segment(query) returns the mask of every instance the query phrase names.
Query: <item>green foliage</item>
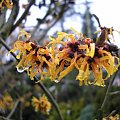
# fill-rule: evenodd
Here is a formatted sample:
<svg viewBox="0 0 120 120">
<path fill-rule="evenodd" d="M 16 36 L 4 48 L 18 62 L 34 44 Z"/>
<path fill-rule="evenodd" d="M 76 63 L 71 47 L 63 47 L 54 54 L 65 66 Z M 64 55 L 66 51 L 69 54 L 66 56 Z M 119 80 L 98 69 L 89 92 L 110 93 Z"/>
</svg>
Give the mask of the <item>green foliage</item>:
<svg viewBox="0 0 120 120">
<path fill-rule="evenodd" d="M 80 119 L 78 120 L 85 120 L 90 119 L 88 120 L 93 120 L 93 106 L 92 105 L 88 105 L 81 111 L 80 115 Z"/>
<path fill-rule="evenodd" d="M 84 98 L 81 98 L 81 99 L 74 101 L 76 100 L 73 101 L 69 100 L 69 102 L 65 103 L 66 102 L 59 103 L 60 108 L 63 116 L 65 120 L 74 120 L 78 118 L 80 114 L 81 109 L 85 106 L 85 102 Z M 48 120 L 51 120 L 56 119 L 57 120 L 58 116 L 55 110 L 53 110 L 51 114 L 52 114 L 49 118 Z"/>
</svg>

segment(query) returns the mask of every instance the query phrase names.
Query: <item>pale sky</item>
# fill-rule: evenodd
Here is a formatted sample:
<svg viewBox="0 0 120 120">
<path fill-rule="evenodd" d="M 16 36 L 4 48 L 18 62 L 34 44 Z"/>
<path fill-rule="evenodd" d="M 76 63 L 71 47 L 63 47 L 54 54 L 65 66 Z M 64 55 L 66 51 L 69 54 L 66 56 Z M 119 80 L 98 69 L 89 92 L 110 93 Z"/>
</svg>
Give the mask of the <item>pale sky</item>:
<svg viewBox="0 0 120 120">
<path fill-rule="evenodd" d="M 98 16 L 99 16 L 101 23 L 103 26 L 105 25 L 109 27 L 113 26 L 114 27 L 119 27 L 120 29 L 120 13 L 119 15 L 120 7 L 120 0 L 95 0 L 93 4 L 91 6 L 91 12 L 97 15 Z"/>
<path fill-rule="evenodd" d="M 90 9 L 92 14 L 96 14 L 99 17 L 101 25 L 103 26 L 110 27 L 115 27 L 113 28 L 119 31 L 120 31 L 120 13 L 119 15 L 120 7 L 120 0 L 88 0 L 88 2 L 94 2 L 90 5 Z M 32 26 L 36 25 L 36 18 L 41 17 L 41 19 L 44 15 L 46 10 L 43 6 L 42 10 L 45 11 L 41 13 L 37 7 L 33 7 L 29 10 L 31 11 L 31 16 L 29 16 L 27 20 L 28 20 L 26 26 Z M 75 28 L 76 30 L 80 31 L 82 22 L 80 17 L 79 16 L 77 17 L 72 17 L 68 19 L 64 20 L 66 21 L 64 25 L 69 29 L 71 27 Z M 85 7 L 82 5 L 80 4 L 86 1 L 84 0 L 76 0 L 77 5 L 76 5 L 80 11 L 80 12 L 84 12 Z M 119 39 L 120 39 L 120 35 L 116 34 L 115 37 L 118 45 L 120 46 L 120 40 L 117 40 Z M 56 24 L 57 28 L 53 29 L 55 30 L 53 31 L 58 30 L 59 24 Z M 22 3 L 28 2 L 25 0 L 20 0 L 21 2 Z M 50 30 L 49 33 L 50 35 L 52 32 L 52 30 Z M 21 13 L 25 10 L 22 10 L 20 14 L 23 14 Z M 98 25 L 96 21 L 96 26 Z M 41 0 L 36 0 L 39 1 Z"/>
<path fill-rule="evenodd" d="M 91 6 L 91 12 L 97 15 L 99 18 L 102 26 L 111 27 L 112 27 L 116 30 L 120 31 L 120 12 L 119 14 L 120 10 L 120 0 L 94 0 L 94 2 Z M 114 32 L 115 44 L 117 44 L 120 49 L 120 34 Z"/>
</svg>

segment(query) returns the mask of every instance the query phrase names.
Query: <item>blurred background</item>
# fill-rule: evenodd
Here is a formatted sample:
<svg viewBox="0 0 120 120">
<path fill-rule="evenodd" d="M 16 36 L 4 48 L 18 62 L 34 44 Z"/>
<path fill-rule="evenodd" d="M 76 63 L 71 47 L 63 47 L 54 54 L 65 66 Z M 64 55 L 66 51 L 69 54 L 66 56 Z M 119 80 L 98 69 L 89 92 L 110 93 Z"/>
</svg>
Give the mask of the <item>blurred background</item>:
<svg viewBox="0 0 120 120">
<path fill-rule="evenodd" d="M 58 31 L 61 31 L 69 33 L 71 27 L 84 34 L 84 35 L 96 40 L 97 34 L 93 34 L 100 29 L 97 22 L 91 14 L 96 14 L 98 17 L 102 26 L 108 27 L 112 27 L 116 30 L 120 31 L 120 17 L 119 13 L 120 9 L 120 1 L 118 0 L 71 0 L 12 0 L 13 4 L 13 9 L 9 10 L 5 8 L 2 9 L 0 15 L 0 32 L 1 36 L 9 47 L 12 48 L 14 43 L 17 39 L 19 31 L 23 29 L 31 34 L 31 40 L 43 46 L 45 46 L 49 41 L 49 35 L 55 37 L 56 37 Z M 12 97 L 15 105 L 18 104 L 13 115 L 12 113 L 11 119 L 18 120 L 59 120 L 58 115 L 56 111 L 53 107 L 49 115 L 45 115 L 40 112 L 35 112 L 31 104 L 31 100 L 32 96 L 40 97 L 44 93 L 40 87 L 32 81 L 30 79 L 25 73 L 18 73 L 16 69 L 17 62 L 15 60 L 8 52 L 5 47 L 0 44 L 0 98 L 6 94 Z M 109 80 L 106 81 L 106 87 L 88 86 L 79 86 L 79 83 L 75 79 L 77 73 L 75 69 L 66 77 L 59 83 L 51 82 L 48 77 L 42 82 L 48 89 L 52 94 L 58 103 L 60 107 L 62 113 L 65 120 L 94 120 L 98 114 L 99 109 L 101 106 L 104 99 Z M 113 83 L 109 97 L 104 109 L 104 116 L 108 116 L 113 110 L 116 113 L 120 113 L 120 73 L 119 71 Z M 4 109 L 0 103 L 0 116 L 6 116 L 10 113 L 13 108 L 9 109 Z M 111 41 L 115 44 L 120 48 L 120 35 L 114 32 L 114 37 L 115 41 Z M 18 99 L 19 103 L 17 104 Z"/>
</svg>

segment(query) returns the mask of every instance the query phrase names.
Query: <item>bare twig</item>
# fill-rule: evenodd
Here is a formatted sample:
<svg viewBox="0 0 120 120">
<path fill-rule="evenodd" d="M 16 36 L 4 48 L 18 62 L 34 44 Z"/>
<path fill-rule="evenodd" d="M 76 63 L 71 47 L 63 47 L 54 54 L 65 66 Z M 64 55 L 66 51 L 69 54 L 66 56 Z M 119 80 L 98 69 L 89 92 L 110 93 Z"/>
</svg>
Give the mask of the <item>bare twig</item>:
<svg viewBox="0 0 120 120">
<path fill-rule="evenodd" d="M 2 36 L 2 38 L 6 39 L 10 32 L 14 22 L 16 19 L 18 14 L 19 8 L 19 0 L 13 0 L 13 8 L 11 13 L 8 19 L 8 20 L 2 28 L 1 27 L 0 33 Z"/>
<path fill-rule="evenodd" d="M 116 95 L 120 94 L 120 91 L 116 91 L 114 92 L 110 92 L 109 95 Z"/>
<path fill-rule="evenodd" d="M 19 98 L 15 103 L 14 107 L 13 108 L 7 117 L 7 119 L 10 119 L 14 113 L 20 101 Z"/>
<path fill-rule="evenodd" d="M 0 17 L 0 29 L 4 26 L 6 19 L 6 15 L 7 9 L 5 8 L 1 10 Z"/>
<path fill-rule="evenodd" d="M 118 72 L 117 70 L 112 77 L 110 81 L 107 89 L 106 94 L 104 98 L 103 102 L 101 106 L 101 110 L 102 109 L 105 107 L 106 102 L 107 102 L 110 90 L 111 90 L 112 84 Z"/>
<path fill-rule="evenodd" d="M 56 110 L 58 113 L 61 120 L 64 120 L 59 107 L 57 103 L 51 94 L 44 85 L 41 81 L 38 83 L 37 83 L 42 89 L 49 98 L 56 109 Z M 39 80 L 36 76 L 35 78 L 35 82 L 39 81 Z"/>
<path fill-rule="evenodd" d="M 7 118 L 3 116 L 0 116 L 0 120 L 13 120 L 8 118 Z"/>
<path fill-rule="evenodd" d="M 20 111 L 20 120 L 23 120 L 22 113 L 23 115 L 23 110 L 21 108 Z"/>
<path fill-rule="evenodd" d="M 116 110 L 114 110 L 105 118 L 107 119 L 111 116 L 115 114 L 116 112 Z"/>
<path fill-rule="evenodd" d="M 34 80 L 36 82 L 39 81 L 39 82 L 38 84 L 45 93 L 49 98 L 54 106 L 59 115 L 60 119 L 63 120 L 63 118 L 59 107 L 57 103 L 49 91 L 44 85 L 41 81 L 40 81 L 39 80 L 35 75 Z M 10 49 L 1 37 L 0 40 L 0 41 L 3 46 L 9 51 L 10 51 Z M 18 59 L 16 59 L 16 55 L 15 54 L 11 52 L 11 53 L 13 56 L 13 58 L 14 56 L 16 60 L 18 61 Z"/>
<path fill-rule="evenodd" d="M 46 14 L 42 20 L 38 20 L 38 22 L 31 34 L 31 38 L 34 37 L 35 32 L 37 31 L 39 27 L 45 20 L 50 13 L 51 9 L 49 8 Z"/>
<path fill-rule="evenodd" d="M 10 49 L 6 44 L 2 38 L 0 36 L 0 42 L 9 52 L 10 50 Z M 11 52 L 12 56 L 18 61 L 18 59 L 17 59 L 15 54 Z"/>
<path fill-rule="evenodd" d="M 52 22 L 52 23 L 44 32 L 41 36 L 38 41 L 39 42 L 44 38 L 46 34 L 58 21 L 62 18 L 64 14 L 68 9 L 69 8 L 68 5 L 64 4 L 66 5 L 62 6 L 61 11 L 54 22 Z"/>
<path fill-rule="evenodd" d="M 15 30 L 18 25 L 19 27 L 19 24 L 23 21 L 21 20 L 25 19 L 31 7 L 35 2 L 35 0 L 31 0 L 27 7 L 22 15 L 18 20 L 13 26 L 10 32 L 11 33 Z"/>
<path fill-rule="evenodd" d="M 59 19 L 58 19 L 53 23 L 46 29 L 42 35 L 40 35 L 40 37 L 38 41 L 38 43 L 41 42 L 49 30 L 57 23 Z"/>
</svg>

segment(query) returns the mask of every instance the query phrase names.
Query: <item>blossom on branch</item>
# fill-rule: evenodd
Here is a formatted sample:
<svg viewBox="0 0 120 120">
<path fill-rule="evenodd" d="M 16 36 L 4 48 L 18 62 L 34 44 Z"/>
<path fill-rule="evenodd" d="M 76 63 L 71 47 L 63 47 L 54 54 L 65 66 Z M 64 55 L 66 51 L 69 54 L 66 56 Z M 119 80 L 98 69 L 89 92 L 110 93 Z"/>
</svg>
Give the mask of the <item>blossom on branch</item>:
<svg viewBox="0 0 120 120">
<path fill-rule="evenodd" d="M 108 33 L 106 29 L 105 27 L 103 32 L 102 30 L 97 42 L 95 44 L 91 38 L 84 37 L 84 35 L 83 34 L 78 32 L 72 28 L 75 34 L 71 34 L 63 32 L 58 32 L 58 36 L 56 38 L 50 37 L 49 37 L 51 41 L 45 46 L 40 46 L 30 40 L 30 34 L 24 31 L 20 33 L 20 34 L 17 41 L 15 42 L 14 47 L 10 52 L 13 52 L 18 51 L 17 59 L 20 59 L 20 61 L 17 66 L 16 66 L 19 72 L 22 71 L 27 70 L 27 72 L 31 79 L 34 80 L 35 75 L 39 74 L 43 81 L 45 77 L 49 77 L 52 81 L 58 82 L 68 74 L 74 69 L 78 69 L 78 75 L 76 76 L 76 80 L 79 80 L 81 86 L 84 82 L 85 85 L 89 85 L 94 84 L 94 85 L 103 86 L 105 85 L 104 80 L 107 80 L 113 73 L 117 71 L 117 70 L 120 65 L 120 61 L 118 55 L 117 57 L 118 48 L 117 46 L 112 44 L 108 42 L 108 34 L 111 34 L 111 32 Z M 94 80 L 91 80 L 90 77 L 91 73 L 94 77 Z M 103 72 L 106 72 L 106 76 L 103 76 Z M 104 32 L 107 32 L 107 38 L 106 36 L 105 36 Z M 22 40 L 23 37 L 26 40 Z"/>
</svg>

